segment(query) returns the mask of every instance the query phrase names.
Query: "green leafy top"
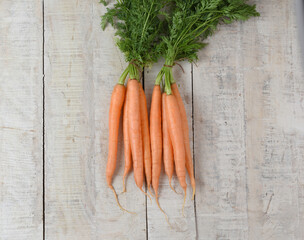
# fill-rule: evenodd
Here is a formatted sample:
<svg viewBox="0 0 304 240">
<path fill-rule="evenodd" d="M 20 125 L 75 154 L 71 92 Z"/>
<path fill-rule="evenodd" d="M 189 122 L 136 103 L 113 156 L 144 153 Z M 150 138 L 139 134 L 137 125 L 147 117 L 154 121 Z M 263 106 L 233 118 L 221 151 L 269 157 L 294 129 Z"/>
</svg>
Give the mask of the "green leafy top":
<svg viewBox="0 0 304 240">
<path fill-rule="evenodd" d="M 162 31 L 163 23 L 158 16 L 162 14 L 161 9 L 163 8 L 167 1 L 157 0 L 118 0 L 113 8 L 107 8 L 107 12 L 103 15 L 101 24 L 103 29 L 105 29 L 107 23 L 111 24 L 116 30 L 116 36 L 118 36 L 117 45 L 124 54 L 125 58 L 129 65 L 122 75 L 119 82 L 122 84 L 129 73 L 131 79 L 139 79 L 143 67 L 150 65 L 154 62 L 156 62 L 161 53 L 160 35 Z M 104 0 L 100 1 L 105 4 Z"/>
<path fill-rule="evenodd" d="M 214 32 L 220 23 L 224 23 L 228 24 L 238 20 L 246 20 L 252 16 L 259 16 L 259 14 L 256 10 L 254 5 L 248 5 L 246 0 L 172 0 L 172 12 L 168 20 L 168 35 L 163 37 L 163 50 L 166 62 L 164 66 L 161 70 L 156 80 L 156 84 L 159 84 L 165 74 L 166 93 L 171 94 L 170 83 L 174 82 L 172 74 L 172 66 L 174 62 L 186 59 L 191 62 L 198 59 L 197 52 L 207 45 L 203 41 Z"/>
</svg>

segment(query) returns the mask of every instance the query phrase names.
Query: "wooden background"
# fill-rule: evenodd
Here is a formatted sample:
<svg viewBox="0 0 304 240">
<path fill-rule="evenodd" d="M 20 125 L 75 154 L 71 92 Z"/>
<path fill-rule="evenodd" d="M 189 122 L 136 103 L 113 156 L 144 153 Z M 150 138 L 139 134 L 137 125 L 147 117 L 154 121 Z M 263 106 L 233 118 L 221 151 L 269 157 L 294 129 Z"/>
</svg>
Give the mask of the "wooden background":
<svg viewBox="0 0 304 240">
<path fill-rule="evenodd" d="M 174 229 L 169 228 L 154 201 L 150 202 L 135 186 L 132 174 L 127 180 L 127 193 L 118 195 L 122 205 L 139 214 L 133 215 L 122 212 L 117 206 L 112 193 L 105 183 L 105 170 L 108 142 L 108 110 L 111 92 L 126 64 L 114 43 L 113 29 L 109 28 L 103 32 L 100 27 L 100 16 L 106 9 L 95 0 L 0 0 L 0 240 L 46 240 L 153 239 L 249 239 L 304 240 L 304 75 L 300 57 L 294 4 L 293 0 L 279 0 L 255 1 L 262 17 L 223 27 L 210 39 L 210 45 L 200 53 L 200 59 L 196 66 L 183 62 L 185 73 L 175 66 L 174 75 L 180 86 L 187 110 L 195 165 L 195 172 L 198 190 L 195 200 L 187 199 L 184 218 L 181 212 L 182 196 L 174 194 L 169 188 L 166 177 L 162 174 L 160 185 L 160 203 L 169 216 Z M 158 63 L 151 69 L 145 69 L 144 84 L 149 104 L 154 80 L 162 63 Z M 120 135 L 119 162 L 113 184 L 119 193 L 122 189 L 123 149 Z M 179 191 L 177 178 L 172 182 Z"/>
</svg>

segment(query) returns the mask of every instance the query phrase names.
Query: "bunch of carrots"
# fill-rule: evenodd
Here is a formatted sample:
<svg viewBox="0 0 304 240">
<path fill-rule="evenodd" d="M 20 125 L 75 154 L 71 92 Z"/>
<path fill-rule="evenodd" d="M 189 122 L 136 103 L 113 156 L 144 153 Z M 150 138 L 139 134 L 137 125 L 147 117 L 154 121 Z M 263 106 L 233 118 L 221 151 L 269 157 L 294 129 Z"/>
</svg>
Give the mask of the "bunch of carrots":
<svg viewBox="0 0 304 240">
<path fill-rule="evenodd" d="M 123 123 L 124 151 L 125 165 L 123 177 L 123 190 L 125 193 L 125 178 L 133 166 L 135 183 L 143 193 L 143 184 L 145 179 L 149 192 L 153 196 L 151 189 L 151 183 L 154 190 L 156 201 L 158 205 L 158 188 L 162 162 L 164 161 L 165 171 L 169 179 L 169 183 L 172 189 L 171 182 L 175 167 L 177 176 L 186 196 L 186 167 L 188 171 L 193 189 L 193 198 L 195 193 L 195 181 L 194 177 L 189 138 L 189 129 L 184 105 L 176 84 L 172 84 L 173 94 L 161 93 L 161 89 L 159 85 L 155 85 L 153 90 L 150 115 L 150 128 L 149 126 L 148 113 L 145 94 L 140 82 L 133 79 L 129 79 L 126 87 L 120 84 L 115 85 L 112 95 L 109 116 L 109 145 L 108 160 L 106 172 L 107 183 L 114 192 L 118 205 L 125 210 L 119 203 L 116 193 L 112 185 L 112 179 L 116 166 L 118 134 L 120 116 L 123 111 Z"/>
<path fill-rule="evenodd" d="M 197 52 L 206 46 L 205 40 L 212 35 L 220 23 L 228 24 L 238 20 L 246 20 L 252 16 L 258 16 L 254 5 L 248 5 L 245 0 L 120 0 L 111 8 L 107 8 L 107 12 L 102 16 L 102 24 L 103 30 L 108 22 L 116 29 L 117 45 L 124 54 L 128 65 L 119 80 L 112 93 L 109 116 L 109 142 L 108 161 L 106 171 L 106 177 L 108 185 L 114 193 L 117 203 L 121 209 L 127 211 L 120 204 L 116 193 L 112 185 L 112 179 L 115 172 L 116 165 L 118 136 L 120 117 L 123 111 L 123 123 L 124 155 L 125 165 L 123 177 L 123 191 L 125 191 L 125 180 L 133 165 L 135 183 L 142 192 L 149 196 L 143 189 L 144 179 L 151 197 L 152 195 L 151 185 L 152 185 L 157 205 L 164 212 L 159 205 L 158 198 L 158 189 L 162 163 L 172 189 L 171 180 L 174 173 L 174 169 L 180 184 L 184 192 L 184 207 L 187 191 L 186 170 L 188 173 L 193 191 L 192 198 L 194 198 L 196 186 L 189 137 L 189 129 L 185 107 L 172 73 L 173 66 L 179 61 L 187 60 L 191 62 L 198 60 Z M 153 90 L 149 120 L 145 93 L 141 84 L 141 73 L 145 67 L 149 67 L 161 57 L 165 57 L 165 63 L 157 76 Z"/>
</svg>

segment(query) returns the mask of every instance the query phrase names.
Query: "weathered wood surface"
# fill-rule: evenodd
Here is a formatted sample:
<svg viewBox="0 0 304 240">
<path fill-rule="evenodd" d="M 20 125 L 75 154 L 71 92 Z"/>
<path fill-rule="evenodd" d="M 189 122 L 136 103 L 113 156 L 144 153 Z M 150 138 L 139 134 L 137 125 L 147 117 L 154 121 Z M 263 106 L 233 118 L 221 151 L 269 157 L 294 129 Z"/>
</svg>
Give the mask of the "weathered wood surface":
<svg viewBox="0 0 304 240">
<path fill-rule="evenodd" d="M 43 168 L 42 159 L 43 153 L 42 130 L 43 122 L 42 105 L 43 94 L 42 55 L 42 6 L 41 1 L 7 0 L 0 0 L 0 7 L 0 130 L 0 240 L 16 240 L 26 239 L 37 240 L 43 238 Z"/>
<path fill-rule="evenodd" d="M 127 193 L 119 195 L 120 203 L 130 210 L 137 212 L 137 215 L 131 215 L 120 210 L 117 205 L 113 194 L 106 184 L 105 173 L 108 144 L 108 112 L 112 90 L 124 68 L 125 64 L 113 40 L 113 32 L 110 28 L 103 32 L 100 27 L 100 16 L 104 8 L 95 1 L 77 1 L 45 0 L 45 73 L 46 95 L 45 115 L 46 123 L 46 195 L 45 199 L 46 221 L 46 239 L 144 239 L 146 235 L 146 202 L 145 197 L 134 185 L 133 174 L 129 176 L 127 184 Z M 123 156 L 122 141 L 120 143 L 117 168 L 113 184 L 119 194 L 122 190 Z"/>
<path fill-rule="evenodd" d="M 271 1 L 257 2 L 261 17 L 249 21 L 243 24 L 235 24 L 231 26 L 223 26 L 208 48 L 202 53 L 198 68 L 194 68 L 194 119 L 196 176 L 199 186 L 196 200 L 198 239 L 303 239 L 303 192 L 304 188 L 303 180 L 304 135 L 303 130 L 304 116 L 303 99 L 304 77 L 300 59 L 300 51 L 298 42 L 293 1 Z"/>
<path fill-rule="evenodd" d="M 169 216 L 173 229 L 169 227 L 154 201 L 150 202 L 135 186 L 133 174 L 128 177 L 126 194 L 122 194 L 123 151 L 122 136 L 120 135 L 118 165 L 113 184 L 118 193 L 121 204 L 138 215 L 131 215 L 123 212 L 117 207 L 113 194 L 105 184 L 105 171 L 108 143 L 108 111 L 111 92 L 126 64 L 114 43 L 114 31 L 110 27 L 103 32 L 100 28 L 100 16 L 106 9 L 95 0 L 73 0 L 13 1 L 0 1 L 0 52 L 0 90 L 1 94 L 0 107 L 0 239 L 90 239 L 246 239 L 294 239 L 299 240 L 304 238 L 304 172 L 303 168 L 304 150 L 304 72 L 301 64 L 294 5 L 292 0 L 255 1 L 262 17 L 228 26 L 221 26 L 219 31 L 213 36 L 209 46 L 201 52 L 197 66 L 183 63 L 185 74 L 178 66 L 174 67 L 174 76 L 179 85 L 187 110 L 195 167 L 197 193 L 195 201 L 190 200 L 191 187 L 188 180 L 188 194 L 184 218 L 181 211 L 183 199 L 169 188 L 167 178 L 163 171 L 160 181 L 160 204 Z M 162 61 L 150 69 L 146 69 L 143 79 L 149 107 L 155 77 L 161 66 Z M 45 132 L 45 193 L 44 197 L 45 215 L 43 220 L 43 160 L 42 156 L 43 131 L 43 68 L 45 75 L 45 102 L 44 106 Z M 45 31 L 44 38 L 44 67 L 42 62 L 43 52 L 43 26 Z M 178 181 L 175 176 L 173 183 L 179 193 Z"/>
<path fill-rule="evenodd" d="M 222 26 L 219 32 L 213 36 L 213 40 L 207 48 L 200 55 L 198 66 L 193 68 L 194 112 L 194 150 L 197 188 L 196 200 L 197 222 L 199 239 L 247 239 L 247 231 L 246 175 L 245 140 L 244 109 L 244 79 L 240 73 L 240 68 L 242 53 L 240 36 L 241 24 L 234 24 L 230 26 Z"/>
<path fill-rule="evenodd" d="M 253 239 L 261 238 L 266 239 L 304 239 L 303 225 L 304 221 L 304 193 L 304 167 L 303 163 L 304 157 L 304 107 L 303 103 L 304 91 L 304 80 L 303 67 L 301 63 L 295 16 L 294 1 L 276 1 L 272 0 L 264 6 L 259 8 L 263 16 L 250 24 L 251 32 L 249 33 L 247 28 L 243 28 L 242 46 L 244 50 L 241 67 L 244 79 L 245 107 L 246 111 L 245 118 L 246 130 L 246 144 L 247 192 L 248 238 Z M 256 31 L 256 35 L 250 34 Z M 259 41 L 259 45 L 253 44 Z"/>
</svg>

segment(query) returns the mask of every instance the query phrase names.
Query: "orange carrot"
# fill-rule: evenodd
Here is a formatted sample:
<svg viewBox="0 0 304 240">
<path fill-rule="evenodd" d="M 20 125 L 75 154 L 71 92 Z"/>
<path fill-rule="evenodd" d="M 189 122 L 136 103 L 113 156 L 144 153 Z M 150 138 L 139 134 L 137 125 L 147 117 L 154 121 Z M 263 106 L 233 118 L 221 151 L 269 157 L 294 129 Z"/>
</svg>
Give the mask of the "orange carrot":
<svg viewBox="0 0 304 240">
<path fill-rule="evenodd" d="M 133 161 L 133 165 L 135 182 L 138 187 L 142 192 L 144 174 L 143 157 L 143 147 L 142 136 L 141 125 L 140 106 L 139 102 L 140 98 L 139 84 L 137 80 L 130 79 L 128 86 L 128 104 L 127 108 L 128 112 L 128 117 L 129 135 Z"/>
<path fill-rule="evenodd" d="M 195 191 L 196 187 L 194 174 L 193 163 L 191 153 L 190 143 L 189 136 L 189 129 L 186 112 L 178 87 L 176 83 L 172 83 L 171 88 L 173 93 L 176 98 L 179 108 L 182 122 L 182 126 L 184 139 L 185 150 L 186 158 L 186 168 L 188 172 L 193 190 L 192 200 L 193 198 L 194 200 Z"/>
<path fill-rule="evenodd" d="M 150 129 L 152 160 L 152 184 L 155 194 L 156 203 L 165 216 L 168 223 L 171 226 L 169 222 L 168 217 L 160 206 L 158 199 L 158 193 L 159 179 L 161 171 L 162 157 L 162 97 L 161 90 L 159 85 L 155 85 L 153 91 L 152 95 L 152 99 L 150 113 Z"/>
<path fill-rule="evenodd" d="M 183 137 L 182 122 L 180 113 L 177 101 L 175 96 L 171 94 L 172 95 L 166 95 L 165 100 L 166 105 L 167 121 L 169 132 L 172 143 L 174 155 L 176 174 L 179 180 L 180 184 L 183 189 L 185 194 L 184 199 L 183 208 L 184 210 L 184 206 L 186 197 L 186 191 L 187 187 L 186 180 L 185 157 L 185 150 Z"/>
<path fill-rule="evenodd" d="M 150 114 L 150 131 L 151 139 L 152 161 L 152 185 L 156 196 L 158 196 L 158 191 L 159 179 L 161 171 L 162 151 L 162 137 L 161 114 L 162 113 L 161 106 L 162 108 L 161 101 L 161 90 L 159 85 L 155 85 L 153 90 Z"/>
<path fill-rule="evenodd" d="M 150 193 L 152 195 L 150 188 L 151 183 L 152 179 L 152 169 L 150 139 L 149 127 L 148 114 L 146 98 L 145 93 L 143 89 L 141 84 L 139 84 L 140 98 L 140 104 L 141 124 L 143 142 L 144 166 L 147 186 Z"/>
<path fill-rule="evenodd" d="M 126 190 L 125 183 L 125 179 L 130 170 L 131 170 L 132 166 L 131 149 L 129 136 L 128 125 L 128 87 L 130 80 L 129 80 L 127 85 L 126 94 L 123 112 L 123 128 L 124 146 L 124 156 L 125 164 L 123 178 L 123 192 L 127 191 Z"/>
<path fill-rule="evenodd" d="M 166 93 L 163 93 L 162 96 L 162 126 L 163 146 L 163 156 L 165 173 L 167 174 L 169 180 L 169 184 L 171 188 L 174 192 L 176 192 L 174 188 L 172 187 L 171 182 L 172 177 L 174 170 L 174 164 L 173 149 L 171 140 L 169 134 L 167 123 L 167 116 L 165 104 L 166 97 L 165 99 Z"/>
<path fill-rule="evenodd" d="M 109 141 L 108 156 L 108 160 L 106 170 L 106 177 L 107 183 L 110 188 L 113 192 L 118 205 L 122 210 L 129 212 L 120 205 L 116 192 L 112 185 L 112 179 L 116 167 L 117 153 L 118 134 L 119 130 L 119 124 L 121 112 L 125 97 L 125 89 L 124 85 L 118 84 L 114 87 L 114 88 L 111 99 L 109 115 Z"/>
</svg>

